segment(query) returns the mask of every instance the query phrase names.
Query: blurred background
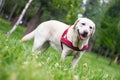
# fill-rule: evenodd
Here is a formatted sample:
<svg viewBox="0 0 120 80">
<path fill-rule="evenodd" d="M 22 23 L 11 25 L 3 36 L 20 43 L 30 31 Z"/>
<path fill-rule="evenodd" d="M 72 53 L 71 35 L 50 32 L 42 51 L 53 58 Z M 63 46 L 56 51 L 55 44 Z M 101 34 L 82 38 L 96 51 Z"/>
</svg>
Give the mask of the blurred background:
<svg viewBox="0 0 120 80">
<path fill-rule="evenodd" d="M 120 80 L 120 25 L 120 0 L 0 0 L 0 80 L 55 80 Z M 71 58 L 67 58 L 66 62 L 61 62 L 60 59 L 61 53 L 57 51 L 50 47 L 45 53 L 45 54 L 34 55 L 31 51 L 32 46 L 32 42 L 21 43 L 20 40 L 23 36 L 34 30 L 40 23 L 52 19 L 61 21 L 70 25 L 74 23 L 78 16 L 81 16 L 89 18 L 96 24 L 96 31 L 94 36 L 90 39 L 89 44 L 89 48 L 85 54 L 83 56 L 79 62 L 75 70 L 70 69 L 71 63 Z"/>
<path fill-rule="evenodd" d="M 78 16 L 88 17 L 89 18 L 95 22 L 96 26 L 96 31 L 94 37 L 91 38 L 89 43 L 90 47 L 89 46 L 88 52 L 92 52 L 91 51 L 95 54 L 96 54 L 96 58 L 98 58 L 101 56 L 105 58 L 109 58 L 110 59 L 108 63 L 107 64 L 111 65 L 113 62 L 118 65 L 120 64 L 120 0 L 33 0 L 30 4 L 29 2 L 29 7 L 25 10 L 25 7 L 30 0 L 0 0 L 0 19 L 10 23 L 12 27 L 13 26 L 14 26 L 20 17 L 22 15 L 23 15 L 19 23 L 22 27 L 25 27 L 25 29 L 23 33 L 23 35 L 27 34 L 36 28 L 40 23 L 44 21 L 53 19 L 61 21 L 71 25 L 72 24 L 74 23 Z M 24 9 L 26 14 L 20 14 L 24 12 L 23 11 Z M 0 27 L 4 27 L 5 26 L 0 26 Z M 1 21 L 0 23 L 1 25 Z"/>
</svg>

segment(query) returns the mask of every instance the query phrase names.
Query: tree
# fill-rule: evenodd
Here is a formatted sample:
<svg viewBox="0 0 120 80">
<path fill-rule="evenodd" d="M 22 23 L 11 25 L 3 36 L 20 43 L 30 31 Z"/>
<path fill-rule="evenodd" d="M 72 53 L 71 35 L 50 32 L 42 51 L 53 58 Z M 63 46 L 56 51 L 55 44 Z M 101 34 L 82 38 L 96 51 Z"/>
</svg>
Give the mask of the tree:
<svg viewBox="0 0 120 80">
<path fill-rule="evenodd" d="M 17 0 L 9 16 L 8 20 L 10 21 L 18 5 L 18 1 Z"/>
<path fill-rule="evenodd" d="M 32 19 L 28 22 L 26 31 L 25 31 L 25 34 L 27 34 L 30 33 L 31 31 L 34 30 L 38 24 L 40 20 L 40 17 L 42 16 L 43 13 L 43 7 L 49 6 L 49 3 L 50 1 L 41 0 L 41 2 L 37 2 L 37 1 L 35 2 L 36 4 L 40 4 L 38 5 L 38 8 L 34 16 L 32 17 Z M 36 2 L 37 2 L 37 3 Z"/>
<path fill-rule="evenodd" d="M 0 0 L 0 14 L 1 12 L 1 11 L 5 2 L 5 0 Z"/>
<path fill-rule="evenodd" d="M 25 32 L 25 34 L 29 33 L 30 32 L 34 29 L 36 28 L 36 24 L 37 26 L 40 21 L 41 19 L 42 21 L 42 16 L 46 16 L 45 14 L 47 14 L 47 16 L 46 20 L 49 19 L 55 19 L 64 21 L 69 23 L 73 23 L 77 17 L 77 14 L 80 12 L 82 12 L 80 7 L 81 1 L 82 0 L 76 0 L 78 1 L 74 0 L 70 1 L 72 0 L 52 0 L 46 1 L 48 0 L 42 0 L 39 2 L 36 0 L 36 2 L 34 1 L 36 4 L 40 4 L 38 11 L 36 11 L 36 13 L 28 23 L 27 28 Z M 39 11 L 39 15 L 38 13 Z M 66 20 L 67 18 L 67 22 Z M 39 17 L 36 17 L 37 16 Z"/>
<path fill-rule="evenodd" d="M 11 35 L 14 30 L 15 32 L 15 30 L 22 19 L 27 9 L 32 1 L 33 0 L 29 0 L 22 12 L 19 18 L 13 27 L 7 34 L 9 37 Z"/>
<path fill-rule="evenodd" d="M 120 54 L 120 46 L 119 48 L 120 42 L 120 38 L 117 36 L 120 36 L 120 32 L 119 34 L 120 30 L 120 24 L 119 26 L 120 19 L 119 21 L 120 17 L 120 10 L 119 12 L 120 6 L 119 7 L 120 0 L 115 0 L 114 3 L 111 4 L 111 5 L 106 12 L 105 15 L 102 20 L 101 24 L 100 37 L 103 42 L 104 45 L 108 46 L 108 48 L 112 51 L 110 52 L 111 60 L 109 64 L 111 64 L 114 58 L 119 56 Z"/>
<path fill-rule="evenodd" d="M 42 13 L 41 8 L 40 6 L 38 10 L 32 19 L 28 22 L 27 26 L 28 26 L 25 32 L 25 34 L 27 34 L 31 32 L 31 31 L 35 29 L 40 20 L 41 19 L 39 19 Z"/>
<path fill-rule="evenodd" d="M 89 42 L 90 47 L 89 47 L 88 51 L 91 52 L 95 45 L 96 42 L 96 38 L 98 33 L 97 31 L 99 30 L 97 30 L 100 25 L 102 14 L 103 16 L 103 9 L 102 8 L 103 4 L 101 7 L 100 3 L 101 4 L 99 0 L 93 0 L 95 1 L 91 0 L 86 0 L 86 3 L 84 3 L 85 7 L 85 11 L 83 15 L 83 16 L 87 17 L 91 19 L 95 22 L 96 26 L 96 31 L 94 36 L 91 40 L 90 38 L 90 44 Z"/>
</svg>

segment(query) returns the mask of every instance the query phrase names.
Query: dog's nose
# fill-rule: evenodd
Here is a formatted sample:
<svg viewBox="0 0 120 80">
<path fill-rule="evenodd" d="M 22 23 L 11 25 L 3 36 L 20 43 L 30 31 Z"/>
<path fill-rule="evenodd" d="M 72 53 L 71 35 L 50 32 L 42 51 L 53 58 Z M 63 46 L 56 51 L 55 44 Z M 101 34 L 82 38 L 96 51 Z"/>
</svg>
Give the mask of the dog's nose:
<svg viewBox="0 0 120 80">
<path fill-rule="evenodd" d="M 88 31 L 86 31 L 82 32 L 86 35 L 88 34 Z"/>
</svg>

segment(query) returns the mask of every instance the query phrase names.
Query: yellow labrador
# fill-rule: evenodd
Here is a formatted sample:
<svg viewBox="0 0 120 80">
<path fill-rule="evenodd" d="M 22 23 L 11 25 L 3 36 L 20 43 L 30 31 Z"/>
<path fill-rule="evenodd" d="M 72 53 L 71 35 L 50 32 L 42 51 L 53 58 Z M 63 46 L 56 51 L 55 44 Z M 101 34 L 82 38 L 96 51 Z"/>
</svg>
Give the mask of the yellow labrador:
<svg viewBox="0 0 120 80">
<path fill-rule="evenodd" d="M 66 57 L 66 56 L 70 55 L 74 56 L 73 59 L 72 66 L 74 69 L 76 65 L 86 49 L 88 48 L 88 42 L 90 37 L 94 34 L 95 30 L 95 26 L 94 21 L 93 23 L 90 19 L 86 18 L 78 18 L 72 26 L 71 24 L 71 26 L 59 21 L 53 20 L 47 21 L 40 24 L 35 30 L 28 34 L 24 36 L 21 40 L 22 42 L 33 39 L 34 37 L 34 43 L 32 49 L 32 51 L 36 51 L 38 50 L 43 51 L 47 50 L 47 49 L 50 45 L 54 47 L 56 49 L 62 52 L 61 57 L 62 60 L 64 61 Z"/>
</svg>

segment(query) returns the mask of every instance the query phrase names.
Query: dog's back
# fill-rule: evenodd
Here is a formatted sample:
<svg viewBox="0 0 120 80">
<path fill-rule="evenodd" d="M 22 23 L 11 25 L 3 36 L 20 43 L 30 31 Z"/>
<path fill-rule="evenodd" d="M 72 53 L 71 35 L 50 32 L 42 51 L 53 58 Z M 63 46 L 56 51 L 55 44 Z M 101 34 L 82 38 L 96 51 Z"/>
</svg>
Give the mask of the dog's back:
<svg viewBox="0 0 120 80">
<path fill-rule="evenodd" d="M 28 34 L 24 36 L 21 40 L 21 42 L 26 42 L 24 41 L 30 40 L 34 38 L 35 34 L 39 35 L 44 33 L 50 36 L 50 37 L 53 36 L 62 36 L 58 34 L 62 34 L 66 28 L 70 27 L 66 24 L 56 20 L 50 20 L 45 22 L 44 22 L 40 24 L 37 28 Z M 56 27 L 57 27 L 57 28 L 56 29 Z M 57 33 L 56 34 L 56 32 L 57 32 Z"/>
</svg>

